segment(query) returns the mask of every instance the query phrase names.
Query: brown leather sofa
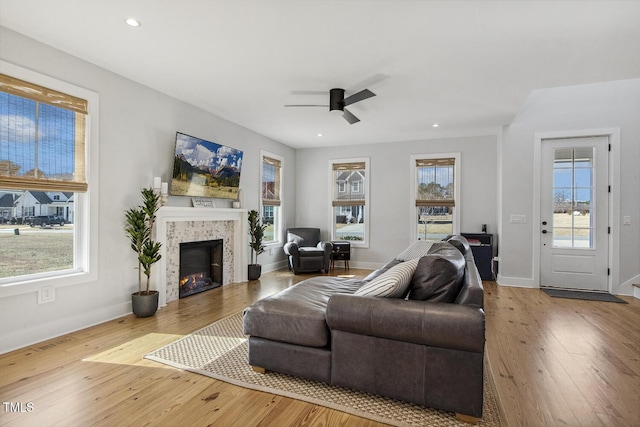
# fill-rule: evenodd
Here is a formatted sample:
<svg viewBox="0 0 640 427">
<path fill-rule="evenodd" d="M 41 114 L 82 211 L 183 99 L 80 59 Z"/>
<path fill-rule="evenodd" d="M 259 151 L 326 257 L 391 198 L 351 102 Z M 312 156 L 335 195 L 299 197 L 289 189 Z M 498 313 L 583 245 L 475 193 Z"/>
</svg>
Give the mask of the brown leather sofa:
<svg viewBox="0 0 640 427">
<path fill-rule="evenodd" d="M 468 244 L 462 236 L 450 236 L 449 242 L 413 245 L 389 263 L 363 280 L 346 279 L 334 277 L 314 277 L 257 302 L 244 310 L 244 332 L 249 336 L 249 364 L 257 368 L 285 373 L 402 400 L 475 418 L 482 417 L 483 395 L 483 367 L 485 336 L 485 320 L 483 308 L 483 287 Z M 410 282 L 407 289 L 393 285 L 385 287 L 397 277 L 402 277 L 397 283 L 406 283 L 408 273 Z"/>
</svg>

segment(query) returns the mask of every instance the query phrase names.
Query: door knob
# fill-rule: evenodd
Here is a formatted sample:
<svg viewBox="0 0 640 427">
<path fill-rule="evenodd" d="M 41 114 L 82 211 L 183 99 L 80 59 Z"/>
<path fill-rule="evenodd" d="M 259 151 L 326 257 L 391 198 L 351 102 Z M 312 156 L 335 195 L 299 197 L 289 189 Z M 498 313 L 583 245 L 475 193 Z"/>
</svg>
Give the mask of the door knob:
<svg viewBox="0 0 640 427">
<path fill-rule="evenodd" d="M 547 225 L 547 221 L 542 221 L 542 225 L 545 226 Z"/>
<path fill-rule="evenodd" d="M 547 234 L 547 230 L 542 230 L 543 235 L 544 234 Z"/>
</svg>

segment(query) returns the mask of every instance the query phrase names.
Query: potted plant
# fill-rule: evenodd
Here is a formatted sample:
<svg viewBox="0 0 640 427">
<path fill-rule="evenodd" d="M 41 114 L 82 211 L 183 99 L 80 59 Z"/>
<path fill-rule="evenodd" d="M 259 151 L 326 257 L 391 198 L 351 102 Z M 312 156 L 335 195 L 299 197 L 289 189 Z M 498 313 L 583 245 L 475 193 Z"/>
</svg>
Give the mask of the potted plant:
<svg viewBox="0 0 640 427">
<path fill-rule="evenodd" d="M 248 265 L 248 280 L 256 280 L 260 278 L 261 274 L 261 265 L 257 263 L 257 256 L 265 251 L 265 247 L 263 243 L 264 233 L 267 226 L 261 223 L 259 214 L 257 210 L 250 210 L 248 213 L 248 230 L 250 237 L 250 241 L 249 245 L 251 249 L 251 264 Z"/>
<path fill-rule="evenodd" d="M 125 232 L 130 241 L 130 247 L 136 254 L 138 262 L 138 273 L 139 291 L 132 294 L 132 310 L 137 317 L 146 317 L 151 316 L 156 312 L 158 305 L 158 291 L 150 289 L 151 266 L 161 259 L 160 251 L 161 243 L 154 241 L 152 237 L 153 227 L 159 205 L 160 196 L 151 188 L 143 188 L 141 192 L 143 201 L 142 205 L 128 210 L 125 214 L 126 223 Z M 143 291 L 142 278 L 143 272 L 146 277 L 146 287 Z"/>
</svg>

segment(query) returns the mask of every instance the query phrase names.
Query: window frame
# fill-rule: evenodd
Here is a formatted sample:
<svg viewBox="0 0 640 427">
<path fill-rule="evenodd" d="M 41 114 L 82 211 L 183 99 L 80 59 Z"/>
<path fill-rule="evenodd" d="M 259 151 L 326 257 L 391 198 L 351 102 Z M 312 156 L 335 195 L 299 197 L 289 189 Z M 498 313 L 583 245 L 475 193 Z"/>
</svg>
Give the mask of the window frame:
<svg viewBox="0 0 640 427">
<path fill-rule="evenodd" d="M 370 182 L 371 178 L 370 165 L 370 157 L 359 157 L 352 158 L 330 159 L 328 163 L 328 169 L 329 183 L 328 188 L 329 194 L 328 198 L 329 202 L 329 219 L 330 241 L 341 241 L 336 236 L 336 231 L 335 210 L 338 206 L 333 206 L 334 196 L 334 189 L 335 181 L 333 168 L 335 164 L 352 163 L 365 163 L 364 173 L 365 178 L 363 185 L 365 199 L 364 202 L 364 241 L 348 240 L 352 247 L 359 248 L 370 248 Z M 345 192 L 346 190 L 346 182 L 345 184 Z"/>
<path fill-rule="evenodd" d="M 262 194 L 264 158 L 271 158 L 280 162 L 280 185 L 279 192 L 280 206 L 274 206 L 274 241 L 264 242 L 266 249 L 283 246 L 284 244 L 283 228 L 284 220 L 283 221 L 284 214 L 283 173 L 285 166 L 285 159 L 281 156 L 264 150 L 260 150 L 260 172 L 259 210 L 261 217 L 264 209 Z"/>
<path fill-rule="evenodd" d="M 84 99 L 88 102 L 85 130 L 85 175 L 86 181 L 89 185 L 85 193 L 75 192 L 74 237 L 74 257 L 76 265 L 73 269 L 4 278 L 0 279 L 0 298 L 38 292 L 38 303 L 49 302 L 55 300 L 40 298 L 45 293 L 49 295 L 55 295 L 55 289 L 60 287 L 84 284 L 97 281 L 98 277 L 98 238 L 91 235 L 91 224 L 97 224 L 98 208 L 98 181 L 90 178 L 98 176 L 99 106 L 99 97 L 97 93 L 47 75 L 0 60 L 0 72 L 28 82 Z"/>
<path fill-rule="evenodd" d="M 418 211 L 416 207 L 416 203 L 418 172 L 418 168 L 416 164 L 416 160 L 432 160 L 450 158 L 454 158 L 454 203 L 452 219 L 452 234 L 460 234 L 460 213 L 461 205 L 460 200 L 461 156 L 461 152 L 450 152 L 448 153 L 437 153 L 414 155 L 410 155 L 410 194 L 410 210 L 410 242 L 416 242 L 418 239 Z"/>
</svg>

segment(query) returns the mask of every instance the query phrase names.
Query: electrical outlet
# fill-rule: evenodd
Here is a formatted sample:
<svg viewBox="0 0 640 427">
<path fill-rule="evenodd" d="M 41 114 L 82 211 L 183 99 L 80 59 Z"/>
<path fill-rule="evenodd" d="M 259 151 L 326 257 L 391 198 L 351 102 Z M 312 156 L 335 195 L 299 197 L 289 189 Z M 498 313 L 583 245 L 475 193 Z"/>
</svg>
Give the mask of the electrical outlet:
<svg viewBox="0 0 640 427">
<path fill-rule="evenodd" d="M 525 215 L 510 215 L 510 223 L 517 224 L 526 224 L 527 222 L 527 216 Z"/>
<path fill-rule="evenodd" d="M 38 294 L 38 303 L 40 304 L 47 303 L 55 301 L 55 289 L 50 285 L 46 285 L 48 286 L 43 286 L 39 289 Z"/>
</svg>

